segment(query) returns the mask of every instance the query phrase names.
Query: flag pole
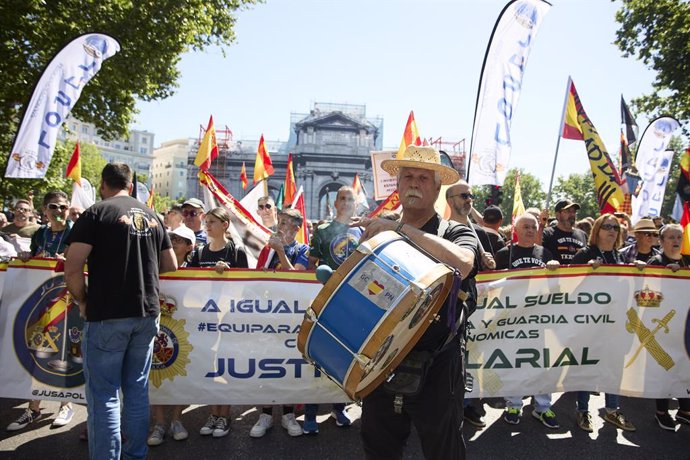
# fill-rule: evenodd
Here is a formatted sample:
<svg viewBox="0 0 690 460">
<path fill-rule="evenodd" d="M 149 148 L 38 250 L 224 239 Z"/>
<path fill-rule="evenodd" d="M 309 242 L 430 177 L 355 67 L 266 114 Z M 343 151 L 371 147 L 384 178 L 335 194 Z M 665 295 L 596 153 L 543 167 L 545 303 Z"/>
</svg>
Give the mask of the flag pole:
<svg viewBox="0 0 690 460">
<path fill-rule="evenodd" d="M 567 86 L 566 88 L 563 108 L 562 111 L 562 116 L 560 121 L 557 142 L 550 180 L 549 185 L 545 206 L 546 209 L 549 209 L 551 195 L 557 160 L 561 137 L 562 137 L 563 129 L 567 106 L 568 99 L 571 86 L 572 80 L 570 76 L 568 76 Z"/>
</svg>

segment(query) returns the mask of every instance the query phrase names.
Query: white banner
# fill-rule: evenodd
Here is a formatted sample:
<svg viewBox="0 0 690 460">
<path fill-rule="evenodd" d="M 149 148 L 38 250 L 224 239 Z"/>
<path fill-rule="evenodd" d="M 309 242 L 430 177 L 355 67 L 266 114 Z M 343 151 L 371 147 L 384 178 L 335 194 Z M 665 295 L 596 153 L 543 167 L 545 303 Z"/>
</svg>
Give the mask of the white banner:
<svg viewBox="0 0 690 460">
<path fill-rule="evenodd" d="M 551 271 L 538 269 L 480 274 L 478 285 L 480 296 L 478 310 L 470 318 L 468 368 L 475 378 L 475 390 L 467 397 L 504 396 L 587 390 L 649 398 L 686 396 L 690 390 L 690 321 L 687 294 L 690 270 L 684 269 L 674 273 L 665 268 L 602 267 L 595 269 L 574 266 Z M 213 270 L 183 269 L 161 280 L 162 327 L 155 343 L 151 382 L 151 402 L 163 404 L 246 404 L 321 403 L 346 401 L 346 393 L 304 361 L 295 346 L 304 311 L 321 287 L 314 279 L 314 272 L 230 271 L 218 276 Z M 80 346 L 83 323 L 65 296 L 63 275 L 54 271 L 54 261 L 34 259 L 25 264 L 14 260 L 5 273 L 5 289 L 0 310 L 0 397 L 23 399 L 46 399 L 85 402 Z"/>
<path fill-rule="evenodd" d="M 641 190 L 638 196 L 632 196 L 632 221 L 634 225 L 644 216 L 660 216 L 673 152 L 666 150 L 670 142 L 672 135 L 680 125 L 678 121 L 670 116 L 656 118 L 645 130 L 641 137 L 635 159 L 635 163 L 642 181 Z"/>
<path fill-rule="evenodd" d="M 387 199 L 397 188 L 397 178 L 392 176 L 381 168 L 381 162 L 390 159 L 395 159 L 398 151 L 371 151 L 371 158 L 374 187 L 374 200 L 378 201 Z"/>
<path fill-rule="evenodd" d="M 524 395 L 583 390 L 650 398 L 685 397 L 690 393 L 690 325 L 688 293 L 690 270 L 683 269 L 675 273 L 666 268 L 645 268 L 642 272 L 633 267 L 605 266 L 597 268 L 571 266 L 553 271 L 535 269 L 491 273 L 483 276 L 484 281 L 477 284 L 480 294 L 477 311 L 470 317 L 468 370 L 475 378 L 475 389 L 468 397 L 520 396 Z"/>
<path fill-rule="evenodd" d="M 5 177 L 12 178 L 44 178 L 54 151 L 56 138 L 62 123 L 76 103 L 83 88 L 100 69 L 103 61 L 112 56 L 120 50 L 119 43 L 111 37 L 103 34 L 87 34 L 79 37 L 69 43 L 50 61 L 37 84 L 27 107 L 8 162 Z"/>
<path fill-rule="evenodd" d="M 471 162 L 468 181 L 472 185 L 503 185 L 507 171 L 511 148 L 510 130 L 513 116 L 520 97 L 523 76 L 533 41 L 543 20 L 551 5 L 541 0 L 514 0 L 505 7 L 498 19 L 489 42 L 482 70 L 471 144 Z"/>
<path fill-rule="evenodd" d="M 79 207 L 86 209 L 95 204 L 95 190 L 86 178 L 81 178 L 81 186 L 77 185 L 77 183 L 73 181 L 73 190 L 70 205 L 74 207 Z"/>
</svg>

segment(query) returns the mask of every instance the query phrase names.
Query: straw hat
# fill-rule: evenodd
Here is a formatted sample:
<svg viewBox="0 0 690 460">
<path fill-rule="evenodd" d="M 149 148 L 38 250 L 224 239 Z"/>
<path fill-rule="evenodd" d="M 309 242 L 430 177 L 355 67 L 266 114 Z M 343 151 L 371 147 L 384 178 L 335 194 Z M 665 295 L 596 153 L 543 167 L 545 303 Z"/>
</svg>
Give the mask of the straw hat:
<svg viewBox="0 0 690 460">
<path fill-rule="evenodd" d="M 634 232 L 641 232 L 658 233 L 659 231 L 655 225 L 652 219 L 642 218 L 637 223 L 634 227 Z"/>
<path fill-rule="evenodd" d="M 401 158 L 385 160 L 381 163 L 381 167 L 392 176 L 397 176 L 399 172 L 400 168 L 407 167 L 432 170 L 440 173 L 441 185 L 450 185 L 456 183 L 460 178 L 459 173 L 454 169 L 442 164 L 439 152 L 431 147 L 411 145 L 406 148 Z"/>
</svg>

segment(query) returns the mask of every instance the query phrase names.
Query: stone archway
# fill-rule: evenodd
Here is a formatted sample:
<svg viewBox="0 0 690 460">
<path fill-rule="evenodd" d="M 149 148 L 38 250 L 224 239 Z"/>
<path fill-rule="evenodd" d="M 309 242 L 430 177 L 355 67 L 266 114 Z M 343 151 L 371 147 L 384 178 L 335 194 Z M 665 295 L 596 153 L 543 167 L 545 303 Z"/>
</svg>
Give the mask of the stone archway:
<svg viewBox="0 0 690 460">
<path fill-rule="evenodd" d="M 335 209 L 334 205 L 337 192 L 344 184 L 339 182 L 331 181 L 321 187 L 318 196 L 318 215 L 312 220 L 330 220 L 335 217 Z M 330 216 L 327 209 L 330 206 Z"/>
</svg>

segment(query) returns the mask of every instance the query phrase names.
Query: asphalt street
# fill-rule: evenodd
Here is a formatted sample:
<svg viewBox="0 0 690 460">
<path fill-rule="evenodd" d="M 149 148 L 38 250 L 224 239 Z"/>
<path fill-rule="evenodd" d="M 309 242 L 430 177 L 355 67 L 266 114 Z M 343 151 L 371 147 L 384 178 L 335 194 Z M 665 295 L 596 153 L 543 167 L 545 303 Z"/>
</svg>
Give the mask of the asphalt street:
<svg viewBox="0 0 690 460">
<path fill-rule="evenodd" d="M 603 422 L 603 395 L 592 397 L 590 403 L 595 423 L 595 433 L 588 434 L 578 428 L 575 421 L 575 394 L 554 395 L 554 408 L 561 426 L 555 430 L 546 428 L 531 416 L 531 405 L 526 405 L 519 425 L 509 425 L 502 420 L 503 410 L 485 405 L 487 427 L 480 431 L 466 423 L 464 431 L 468 446 L 468 458 L 495 459 L 646 459 L 690 459 L 690 426 L 684 425 L 676 432 L 662 431 L 653 418 L 655 407 L 653 400 L 622 398 L 621 404 L 624 414 L 638 427 L 636 432 L 625 432 Z M 348 428 L 338 428 L 329 416 L 329 407 L 321 406 L 319 435 L 313 436 L 290 437 L 280 426 L 279 408 L 276 412 L 274 428 L 262 439 L 253 439 L 247 434 L 259 415 L 255 408 L 246 406 L 233 406 L 230 435 L 217 439 L 199 436 L 198 431 L 209 413 L 204 406 L 190 406 L 183 414 L 182 421 L 191 434 L 186 441 L 174 441 L 167 435 L 164 444 L 150 449 L 149 459 L 253 459 L 349 459 L 364 458 L 360 438 L 360 408 L 353 404 L 346 409 L 355 422 Z M 85 427 L 86 409 L 78 405 L 72 423 L 62 428 L 52 429 L 50 425 L 59 407 L 57 402 L 43 402 L 42 409 L 49 416 L 18 432 L 7 432 L 3 428 L 21 414 L 27 402 L 18 400 L 0 399 L 0 413 L 3 426 L 0 430 L 0 459 L 64 459 L 87 458 L 87 443 L 78 438 Z M 423 459 L 418 441 L 414 431 L 406 448 L 405 459 Z M 298 410 L 298 422 L 304 420 Z"/>
</svg>

